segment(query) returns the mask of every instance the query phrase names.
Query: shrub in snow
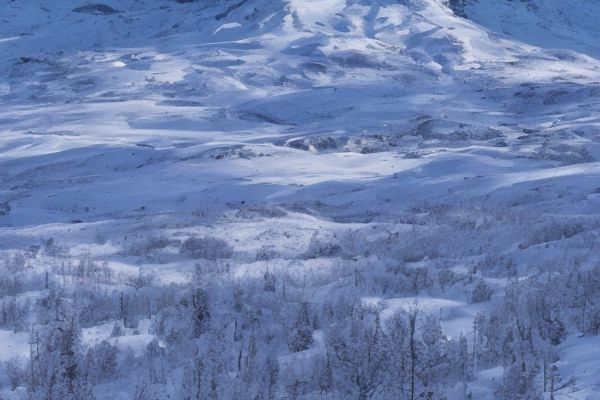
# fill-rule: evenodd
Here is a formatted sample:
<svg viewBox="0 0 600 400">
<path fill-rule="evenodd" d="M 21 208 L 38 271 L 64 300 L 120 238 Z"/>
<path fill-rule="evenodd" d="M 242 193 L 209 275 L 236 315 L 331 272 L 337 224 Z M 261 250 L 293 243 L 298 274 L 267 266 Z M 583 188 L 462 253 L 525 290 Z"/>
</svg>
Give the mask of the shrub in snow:
<svg viewBox="0 0 600 400">
<path fill-rule="evenodd" d="M 499 400 L 541 400 L 542 396 L 537 385 L 535 385 L 535 380 L 537 376 L 535 369 L 524 370 L 520 365 L 514 364 L 504 370 L 503 382 L 496 388 L 495 394 L 495 398 Z"/>
<path fill-rule="evenodd" d="M 286 216 L 286 212 L 280 208 L 261 205 L 248 205 L 240 208 L 235 214 L 235 218 L 246 219 L 253 219 L 274 218 L 278 218 Z"/>
<path fill-rule="evenodd" d="M 207 330 L 210 322 L 210 317 L 209 302 L 206 293 L 200 288 L 198 288 L 193 291 L 192 295 L 193 317 L 193 337 L 198 338 Z"/>
<path fill-rule="evenodd" d="M 586 227 L 583 223 L 575 221 L 550 221 L 549 223 L 545 223 L 534 232 L 526 243 L 520 245 L 520 249 L 524 249 L 533 246 L 563 239 L 567 239 L 572 237 L 585 231 Z"/>
<path fill-rule="evenodd" d="M 492 298 L 493 291 L 486 283 L 484 280 L 480 280 L 476 285 L 472 292 L 471 299 L 471 303 L 479 303 L 488 301 Z"/>
<path fill-rule="evenodd" d="M 111 338 L 112 336 L 113 338 L 123 336 L 125 332 L 124 333 L 124 328 L 121 323 L 120 321 L 115 321 L 111 334 Z"/>
<path fill-rule="evenodd" d="M 439 272 L 438 277 L 438 283 L 439 283 L 442 290 L 443 291 L 444 291 L 455 283 L 460 279 L 452 270 L 448 269 L 443 269 Z"/>
<path fill-rule="evenodd" d="M 106 237 L 99 233 L 95 235 L 94 242 L 95 243 L 99 245 L 103 245 L 107 243 L 107 241 Z"/>
<path fill-rule="evenodd" d="M 455 15 L 467 18 L 465 10 L 467 0 L 448 0 L 448 5 L 455 14 Z"/>
<path fill-rule="evenodd" d="M 297 318 L 296 323 L 288 335 L 287 340 L 288 349 L 292 352 L 297 352 L 307 350 L 313 344 L 313 330 L 310 322 L 308 306 L 307 304 L 303 304 Z"/>
<path fill-rule="evenodd" d="M 311 238 L 308 248 L 305 255 L 306 259 L 311 259 L 325 257 L 334 257 L 339 256 L 342 252 L 342 248 L 337 242 L 329 241 L 319 238 L 316 232 Z"/>
<path fill-rule="evenodd" d="M 171 241 L 165 237 L 161 236 L 134 235 L 132 236 L 126 237 L 123 243 L 123 252 L 125 255 L 136 256 L 146 256 L 159 250 L 163 249 L 171 244 Z"/>
<path fill-rule="evenodd" d="M 11 206 L 10 206 L 8 201 L 6 202 L 0 203 L 0 216 L 8 215 L 11 210 Z"/>
<path fill-rule="evenodd" d="M 17 296 L 5 297 L 0 306 L 0 327 L 12 329 L 14 333 L 21 331 L 26 330 L 28 325 L 28 314 L 31 307 L 29 298 L 22 302 Z"/>
<path fill-rule="evenodd" d="M 596 335 L 600 334 L 600 307 L 596 306 L 590 310 L 588 314 L 587 321 L 584 321 L 585 325 L 585 331 L 587 334 Z"/>
<path fill-rule="evenodd" d="M 63 257 L 67 254 L 67 250 L 60 246 L 56 245 L 54 238 L 49 238 L 49 239 L 45 241 L 44 246 L 43 245 L 44 252 L 47 256 L 56 257 Z"/>
<path fill-rule="evenodd" d="M 559 318 L 554 318 L 546 322 L 547 325 L 548 337 L 549 340 L 552 345 L 559 345 L 566 338 L 567 334 L 567 330 L 565 325 L 563 321 Z"/>
<path fill-rule="evenodd" d="M 57 319 L 52 319 L 49 324 L 36 326 L 32 331 L 30 341 L 33 349 L 29 362 L 32 379 L 29 385 L 32 392 L 36 392 L 34 398 L 47 399 L 91 399 L 92 397 L 85 374 L 83 347 L 81 340 L 81 331 L 77 318 L 72 316 L 74 314 L 72 309 L 66 308 L 63 304 L 59 304 L 56 308 Z"/>
<path fill-rule="evenodd" d="M 117 347 L 112 345 L 108 341 L 104 340 L 101 343 L 88 350 L 86 356 L 86 367 L 95 382 L 106 382 L 116 377 L 117 367 L 117 357 L 118 351 Z"/>
<path fill-rule="evenodd" d="M 275 275 L 268 270 L 263 274 L 264 285 L 263 290 L 266 292 L 270 292 L 275 293 L 276 289 L 276 280 Z"/>
<path fill-rule="evenodd" d="M 3 368 L 5 372 L 6 377 L 10 385 L 10 389 L 14 391 L 18 387 L 24 385 L 28 377 L 28 373 L 27 366 L 21 359 L 17 358 L 12 358 L 4 363 Z"/>
<path fill-rule="evenodd" d="M 14 274 L 21 271 L 25 268 L 26 262 L 25 256 L 21 253 L 17 253 L 12 256 L 5 256 L 3 262 L 3 267 L 8 273 Z"/>
<path fill-rule="evenodd" d="M 256 257 L 256 261 L 268 261 L 277 258 L 278 256 L 277 252 L 271 249 L 269 249 L 263 246 L 262 248 L 257 251 Z"/>
<path fill-rule="evenodd" d="M 190 238 L 184 241 L 180 249 L 180 253 L 184 256 L 192 258 L 214 260 L 231 258 L 232 252 L 232 248 L 224 240 L 209 236 L 202 238 Z"/>
<path fill-rule="evenodd" d="M 137 289 L 144 287 L 148 287 L 152 286 L 156 278 L 152 271 L 144 272 L 140 267 L 138 273 L 138 274 L 134 276 L 129 276 L 127 280 L 127 284 Z"/>
</svg>

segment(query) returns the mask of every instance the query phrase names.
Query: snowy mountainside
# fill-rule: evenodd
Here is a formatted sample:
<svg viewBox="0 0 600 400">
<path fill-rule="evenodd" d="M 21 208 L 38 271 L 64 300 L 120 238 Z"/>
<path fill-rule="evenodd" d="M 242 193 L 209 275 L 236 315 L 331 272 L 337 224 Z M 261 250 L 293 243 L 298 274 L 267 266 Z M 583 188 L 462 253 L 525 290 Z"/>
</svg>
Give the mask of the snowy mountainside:
<svg viewBox="0 0 600 400">
<path fill-rule="evenodd" d="M 567 1 L 465 1 L 459 17 L 442 0 L 230 0 L 184 1 L 115 0 L 101 2 L 23 0 L 0 4 L 0 253 L 0 294 L 3 306 L 0 337 L 11 349 L 0 352 L 1 398 L 246 398 L 389 398 L 476 399 L 593 398 L 598 395 L 594 344 L 600 331 L 600 294 L 596 282 L 600 225 L 600 117 L 600 61 L 597 50 L 594 0 L 572 8 Z M 63 361 L 48 343 L 65 345 L 57 332 L 78 331 L 77 357 Z M 65 364 L 76 366 L 76 378 L 30 378 L 26 371 L 62 370 Z M 374 362 L 359 357 L 374 350 Z"/>
<path fill-rule="evenodd" d="M 483 0 L 467 0 L 463 7 L 464 12 L 468 18 L 496 32 L 511 36 L 521 41 L 544 48 L 573 50 L 597 58 L 599 54 L 598 39 L 600 32 L 597 22 L 597 8 L 600 4 L 595 0 L 587 0 L 576 2 L 561 0 L 549 0 L 505 1 L 491 2 Z"/>
</svg>

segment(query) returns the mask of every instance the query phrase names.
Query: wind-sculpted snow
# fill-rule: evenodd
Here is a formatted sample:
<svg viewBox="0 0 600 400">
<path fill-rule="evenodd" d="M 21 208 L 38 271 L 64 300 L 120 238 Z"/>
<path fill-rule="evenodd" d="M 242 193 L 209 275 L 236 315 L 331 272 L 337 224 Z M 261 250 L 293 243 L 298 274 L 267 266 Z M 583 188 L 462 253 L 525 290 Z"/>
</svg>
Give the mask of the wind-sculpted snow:
<svg viewBox="0 0 600 400">
<path fill-rule="evenodd" d="M 99 2 L 23 0 L 0 4 L 0 300 L 0 339 L 11 346 L 0 352 L 0 398 L 271 399 L 475 399 L 596 398 L 598 382 L 589 371 L 599 368 L 592 345 L 600 329 L 600 294 L 596 282 L 600 225 L 600 62 L 595 42 L 598 11 L 590 0 L 575 8 L 563 1 L 450 1 L 459 17 L 442 0 L 293 0 L 105 1 Z"/>
</svg>

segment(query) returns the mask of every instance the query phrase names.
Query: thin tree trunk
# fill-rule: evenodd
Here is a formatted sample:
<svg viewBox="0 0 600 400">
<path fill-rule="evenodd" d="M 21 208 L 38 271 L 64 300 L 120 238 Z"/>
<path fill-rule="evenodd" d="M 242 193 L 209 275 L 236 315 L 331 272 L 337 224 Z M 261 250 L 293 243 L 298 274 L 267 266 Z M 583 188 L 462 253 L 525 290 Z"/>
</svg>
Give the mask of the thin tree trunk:
<svg viewBox="0 0 600 400">
<path fill-rule="evenodd" d="M 410 400 L 415 400 L 415 388 L 416 350 L 414 335 L 415 335 L 416 323 L 416 313 L 412 313 L 409 317 L 409 342 L 411 361 L 411 372 L 410 370 L 411 379 Z"/>
</svg>

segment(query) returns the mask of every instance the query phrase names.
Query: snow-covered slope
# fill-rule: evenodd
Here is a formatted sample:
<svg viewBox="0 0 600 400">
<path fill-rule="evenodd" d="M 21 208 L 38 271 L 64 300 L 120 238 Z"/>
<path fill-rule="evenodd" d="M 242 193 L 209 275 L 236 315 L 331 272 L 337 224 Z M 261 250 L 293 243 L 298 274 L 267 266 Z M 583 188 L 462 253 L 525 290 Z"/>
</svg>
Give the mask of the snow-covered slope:
<svg viewBox="0 0 600 400">
<path fill-rule="evenodd" d="M 190 179 L 211 179 L 225 175 L 269 186 L 268 193 L 254 195 L 257 201 L 277 193 L 290 193 L 288 184 L 314 184 L 325 181 L 381 178 L 419 167 L 431 170 L 434 175 L 446 175 L 449 171 L 435 167 L 456 159 L 452 176 L 473 172 L 493 175 L 532 170 L 532 158 L 556 160 L 537 164 L 539 169 L 574 161 L 590 161 L 597 150 L 585 129 L 593 127 L 598 62 L 585 56 L 541 50 L 499 38 L 468 22 L 457 19 L 437 1 L 411 2 L 409 6 L 390 2 L 328 2 L 324 9 L 301 2 L 247 2 L 224 15 L 231 3 L 165 4 L 153 2 L 121 2 L 112 4 L 120 13 L 105 16 L 71 12 L 77 3 L 61 2 L 49 9 L 32 1 L 4 8 L 3 49 L 6 77 L 3 81 L 3 174 L 12 190 L 6 193 L 13 210 L 6 217 L 8 224 L 94 219 L 143 206 L 156 211 L 170 211 L 181 195 L 202 196 L 196 191 L 188 193 Z M 128 193 L 134 175 L 145 192 L 124 197 L 127 203 L 107 204 L 95 187 L 102 185 L 105 193 Z M 542 127 L 569 137 L 548 142 L 523 137 L 523 129 L 536 131 Z M 57 187 L 48 182 L 49 162 L 58 166 L 50 174 L 54 180 L 79 179 L 86 190 L 73 191 L 79 184 Z M 247 197 L 248 182 L 228 194 L 241 199 Z M 489 157 L 509 160 L 524 156 L 531 161 L 490 163 Z M 580 134 L 569 133 L 574 120 L 585 120 Z M 63 210 L 61 191 L 69 191 L 70 211 Z M 143 168 L 169 173 L 169 179 L 158 179 Z M 217 170 L 211 166 L 219 152 L 227 155 Z M 272 157 L 239 158 L 239 151 Z M 218 207 L 233 199 L 218 199 L 210 202 Z M 82 214 L 74 205 L 85 205 L 92 210 Z M 219 178 L 215 186 L 231 186 Z M 283 169 L 271 167 L 283 160 Z M 324 151 L 303 151 L 316 146 Z M 19 190 L 24 179 L 31 183 Z"/>
<path fill-rule="evenodd" d="M 564 0 L 535 0 L 515 1 L 505 0 L 497 1 L 475 0 L 467 0 L 463 12 L 471 19 L 495 32 L 511 36 L 518 40 L 548 49 L 559 49 L 575 51 L 597 58 L 600 54 L 600 48 L 598 41 L 600 34 L 597 17 L 598 0 L 586 0 L 575 2 Z"/>
<path fill-rule="evenodd" d="M 326 275 L 327 263 L 352 264 L 336 288 L 342 291 L 355 270 L 365 274 L 400 262 L 412 268 L 449 269 L 470 278 L 448 289 L 430 293 L 376 292 L 365 288 L 357 294 L 393 313 L 413 296 L 430 312 L 443 308 L 442 324 L 450 337 L 471 331 L 474 315 L 486 306 L 468 304 L 475 278 L 485 280 L 500 299 L 508 278 L 503 269 L 514 268 L 521 277 L 549 271 L 549 266 L 593 265 L 598 262 L 600 162 L 600 66 L 596 2 L 588 0 L 573 8 L 568 1 L 469 1 L 464 8 L 467 18 L 458 17 L 440 0 L 220 0 L 189 2 L 138 0 L 105 1 L 101 7 L 75 1 L 25 0 L 0 4 L 0 250 L 10 255 L 51 239 L 67 253 L 34 257 L 27 263 L 41 270 L 62 259 L 89 256 L 122 273 L 138 274 L 138 267 L 157 273 L 162 284 L 187 282 L 194 262 L 167 245 L 151 255 L 124 251 L 132 237 L 148 234 L 174 239 L 209 235 L 228 241 L 234 250 L 230 264 L 235 277 L 263 276 L 264 271 L 307 270 Z M 491 370 L 485 370 L 473 386 L 478 399 L 492 398 Z M 349 239 L 338 253 L 309 255 L 316 243 Z M 325 303 L 332 287 L 315 277 L 314 302 Z M 596 383 L 587 378 L 571 398 L 592 399 Z M 586 343 L 573 336 L 564 351 Z M 98 398 L 113 396 L 108 387 Z M 272 262 L 260 258 L 266 250 Z"/>
</svg>

